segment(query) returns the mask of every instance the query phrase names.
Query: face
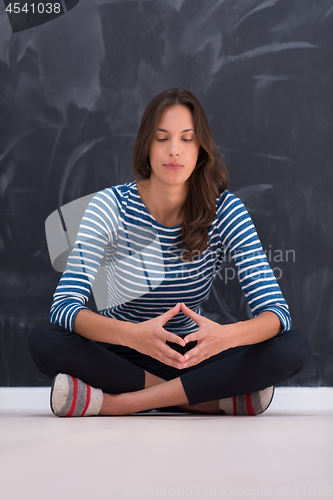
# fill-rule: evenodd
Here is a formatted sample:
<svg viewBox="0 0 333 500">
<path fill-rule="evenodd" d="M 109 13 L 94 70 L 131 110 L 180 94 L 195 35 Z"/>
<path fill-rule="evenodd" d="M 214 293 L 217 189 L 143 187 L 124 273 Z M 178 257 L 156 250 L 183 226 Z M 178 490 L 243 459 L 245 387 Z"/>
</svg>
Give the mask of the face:
<svg viewBox="0 0 333 500">
<path fill-rule="evenodd" d="M 177 106 L 167 107 L 163 112 L 161 116 L 154 136 L 151 143 L 149 155 L 151 167 L 151 179 L 157 180 L 168 185 L 177 185 L 185 183 L 192 173 L 195 167 L 199 153 L 199 145 L 195 134 L 192 113 L 186 106 L 178 105 Z"/>
</svg>

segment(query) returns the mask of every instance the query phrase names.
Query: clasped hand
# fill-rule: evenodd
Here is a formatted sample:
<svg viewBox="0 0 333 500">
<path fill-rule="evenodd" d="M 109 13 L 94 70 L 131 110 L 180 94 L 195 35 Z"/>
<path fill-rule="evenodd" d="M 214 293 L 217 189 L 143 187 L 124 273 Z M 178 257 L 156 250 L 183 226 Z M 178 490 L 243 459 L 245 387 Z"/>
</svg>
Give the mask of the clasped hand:
<svg viewBox="0 0 333 500">
<path fill-rule="evenodd" d="M 163 314 L 150 320 L 135 324 L 135 334 L 131 338 L 130 347 L 140 352 L 156 359 L 167 365 L 182 369 L 195 365 L 233 346 L 231 341 L 232 337 L 232 327 L 235 325 L 221 325 L 202 316 L 189 309 L 184 303 L 178 303 L 177 305 Z M 191 319 L 200 327 L 197 331 L 188 335 L 183 338 L 164 329 L 164 325 L 173 317 L 181 311 Z M 184 347 L 190 342 L 197 341 L 196 346 L 190 349 L 184 356 L 173 349 L 165 342 L 172 342 Z"/>
</svg>

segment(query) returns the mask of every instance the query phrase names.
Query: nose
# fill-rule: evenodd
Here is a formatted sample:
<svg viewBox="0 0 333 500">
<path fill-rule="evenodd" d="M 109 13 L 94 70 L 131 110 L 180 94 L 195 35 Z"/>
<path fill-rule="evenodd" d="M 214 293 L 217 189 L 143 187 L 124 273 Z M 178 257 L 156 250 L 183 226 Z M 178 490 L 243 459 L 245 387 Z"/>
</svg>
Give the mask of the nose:
<svg viewBox="0 0 333 500">
<path fill-rule="evenodd" d="M 172 157 L 173 156 L 179 156 L 179 149 L 177 143 L 173 143 L 171 147 L 169 155 Z"/>
</svg>

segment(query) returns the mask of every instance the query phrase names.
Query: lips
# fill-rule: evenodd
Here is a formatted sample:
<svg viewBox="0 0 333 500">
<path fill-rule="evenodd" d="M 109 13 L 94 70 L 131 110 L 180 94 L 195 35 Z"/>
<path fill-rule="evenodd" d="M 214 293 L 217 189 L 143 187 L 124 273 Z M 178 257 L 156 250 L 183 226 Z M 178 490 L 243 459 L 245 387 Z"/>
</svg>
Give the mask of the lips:
<svg viewBox="0 0 333 500">
<path fill-rule="evenodd" d="M 183 165 L 179 163 L 175 163 L 171 162 L 173 163 L 168 163 L 164 164 L 165 167 L 171 169 L 175 170 L 178 169 L 182 168 L 183 166 Z"/>
</svg>

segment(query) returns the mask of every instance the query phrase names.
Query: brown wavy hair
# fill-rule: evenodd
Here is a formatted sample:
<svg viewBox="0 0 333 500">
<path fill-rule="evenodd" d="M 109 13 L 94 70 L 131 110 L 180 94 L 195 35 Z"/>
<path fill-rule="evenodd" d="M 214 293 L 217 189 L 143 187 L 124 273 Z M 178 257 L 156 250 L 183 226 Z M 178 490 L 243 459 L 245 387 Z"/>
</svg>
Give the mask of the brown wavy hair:
<svg viewBox="0 0 333 500">
<path fill-rule="evenodd" d="M 186 106 L 192 113 L 196 137 L 199 144 L 199 154 L 196 166 L 189 179 L 189 192 L 182 209 L 183 220 L 181 229 L 183 250 L 182 255 L 183 260 L 192 260 L 209 246 L 209 240 L 208 231 L 216 215 L 216 198 L 228 187 L 228 175 L 226 167 L 213 138 L 205 111 L 196 96 L 188 90 L 183 88 L 175 88 L 166 90 L 155 97 L 148 105 L 143 115 L 134 148 L 133 159 L 134 176 L 137 181 L 149 178 L 151 171 L 149 156 L 150 145 L 156 131 L 161 115 L 165 108 L 177 105 Z"/>
</svg>

